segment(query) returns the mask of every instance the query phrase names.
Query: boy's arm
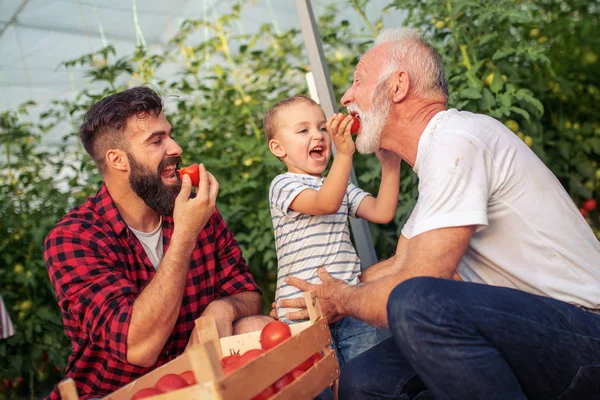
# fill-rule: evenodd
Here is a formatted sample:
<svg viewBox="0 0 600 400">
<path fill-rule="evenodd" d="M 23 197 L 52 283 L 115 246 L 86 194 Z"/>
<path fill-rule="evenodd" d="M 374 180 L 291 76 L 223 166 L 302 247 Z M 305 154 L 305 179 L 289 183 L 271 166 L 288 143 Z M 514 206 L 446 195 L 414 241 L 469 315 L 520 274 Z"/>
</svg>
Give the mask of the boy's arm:
<svg viewBox="0 0 600 400">
<path fill-rule="evenodd" d="M 327 130 L 331 135 L 336 147 L 337 152 L 328 175 L 324 181 L 322 186 L 319 190 L 307 189 L 298 194 L 288 207 L 297 212 L 310 215 L 324 215 L 336 213 L 340 207 L 347 189 L 350 174 L 352 166 L 352 158 L 355 148 L 352 140 L 350 131 L 352 122 L 352 118 L 348 118 L 343 114 L 334 114 L 327 122 Z"/>
<path fill-rule="evenodd" d="M 400 167 L 401 159 L 396 154 L 386 150 L 381 150 L 376 154 L 382 165 L 382 176 L 378 195 L 376 198 L 369 196 L 364 198 L 357 210 L 356 216 L 375 223 L 386 224 L 392 221 L 395 215 L 399 194 L 400 172 Z"/>
</svg>

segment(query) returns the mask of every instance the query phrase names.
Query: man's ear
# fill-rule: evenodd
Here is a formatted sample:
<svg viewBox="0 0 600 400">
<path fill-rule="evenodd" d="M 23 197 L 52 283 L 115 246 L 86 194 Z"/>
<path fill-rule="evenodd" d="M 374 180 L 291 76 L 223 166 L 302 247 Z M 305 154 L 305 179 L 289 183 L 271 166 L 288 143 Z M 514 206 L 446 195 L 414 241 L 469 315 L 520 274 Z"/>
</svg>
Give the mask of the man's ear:
<svg viewBox="0 0 600 400">
<path fill-rule="evenodd" d="M 399 103 L 403 101 L 407 97 L 409 90 L 411 84 L 409 74 L 405 71 L 398 71 L 392 75 L 391 82 L 391 95 L 393 103 Z"/>
<path fill-rule="evenodd" d="M 126 154 L 123 150 L 117 149 L 111 149 L 106 152 L 105 159 L 106 164 L 109 169 L 115 169 L 123 172 L 128 171 L 130 167 L 128 158 Z"/>
<path fill-rule="evenodd" d="M 269 148 L 270 150 L 276 157 L 281 158 L 285 157 L 287 153 L 286 152 L 282 145 L 279 141 L 275 139 L 271 139 L 269 142 Z"/>
</svg>

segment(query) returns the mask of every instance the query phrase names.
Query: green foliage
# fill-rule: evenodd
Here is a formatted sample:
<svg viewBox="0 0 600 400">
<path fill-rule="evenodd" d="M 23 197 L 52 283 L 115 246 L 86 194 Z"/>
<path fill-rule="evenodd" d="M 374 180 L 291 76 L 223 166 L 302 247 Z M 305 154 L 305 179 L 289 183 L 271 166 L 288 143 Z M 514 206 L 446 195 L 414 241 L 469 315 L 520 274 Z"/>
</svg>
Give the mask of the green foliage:
<svg viewBox="0 0 600 400">
<path fill-rule="evenodd" d="M 43 262 L 43 240 L 48 231 L 69 209 L 97 191 L 101 180 L 91 158 L 84 153 L 77 140 L 77 128 L 85 111 L 97 100 L 129 86 L 150 83 L 166 97 L 166 114 L 174 128 L 174 136 L 183 149 L 183 163 L 203 162 L 221 184 L 217 205 L 238 240 L 255 278 L 264 291 L 264 309 L 269 307 L 275 288 L 276 260 L 267 191 L 272 178 L 285 168 L 269 151 L 262 132 L 262 116 L 273 103 L 284 97 L 307 92 L 304 75 L 310 70 L 299 30 L 278 31 L 270 24 L 265 24 L 255 34 L 237 34 L 242 6 L 236 3 L 230 12 L 213 21 L 186 20 L 163 52 L 154 55 L 141 46 L 131 55 L 117 55 L 112 47 L 62 63 L 65 68 L 82 67 L 99 91 L 84 90 L 71 100 L 55 101 L 36 124 L 24 122 L 28 106 L 0 114 L 0 140 L 3 150 L 0 161 L 0 207 L 0 290 L 19 334 L 0 343 L 0 358 L 10 362 L 0 364 L 0 378 L 25 377 L 24 388 L 2 392 L 0 383 L 0 397 L 21 398 L 28 390 L 31 396 L 42 386 L 53 386 L 65 365 L 70 348 L 62 331 L 62 322 Z M 535 2 L 450 0 L 443 2 L 396 0 L 387 9 L 398 9 L 407 14 L 406 24 L 420 28 L 441 52 L 450 84 L 450 106 L 488 114 L 502 121 L 528 143 L 561 180 L 578 205 L 585 199 L 598 197 L 600 138 L 600 122 L 594 109 L 600 97 L 598 83 L 599 65 L 598 2 L 572 0 Z M 344 5 L 330 5 L 318 21 L 333 86 L 338 99 L 350 84 L 355 66 L 381 28 L 384 9 L 374 21 L 368 19 L 365 10 L 369 0 L 350 0 Z M 417 199 L 417 177 L 407 165 L 403 165 L 400 200 L 394 222 L 385 226 L 370 226 L 379 258 L 387 258 L 394 252 L 399 234 Z M 380 164 L 374 156 L 355 155 L 355 167 L 361 187 L 375 194 L 379 186 Z M 67 125 L 67 135 L 57 148 L 38 147 L 47 131 Z M 350 6 L 362 24 L 339 19 L 339 7 Z M 588 219 L 596 231 L 599 226 L 598 211 L 591 212 Z M 175 64 L 176 74 L 163 73 Z M 209 39 L 197 40 L 206 30 Z"/>
</svg>

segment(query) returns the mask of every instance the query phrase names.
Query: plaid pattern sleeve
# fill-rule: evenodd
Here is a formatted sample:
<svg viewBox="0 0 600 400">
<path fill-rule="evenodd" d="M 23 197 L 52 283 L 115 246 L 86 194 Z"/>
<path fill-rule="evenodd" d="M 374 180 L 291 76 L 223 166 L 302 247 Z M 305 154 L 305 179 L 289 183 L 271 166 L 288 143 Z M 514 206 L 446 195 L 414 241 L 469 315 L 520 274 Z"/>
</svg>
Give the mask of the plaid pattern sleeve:
<svg viewBox="0 0 600 400">
<path fill-rule="evenodd" d="M 216 297 L 222 297 L 229 296 L 246 291 L 256 291 L 260 292 L 260 288 L 258 287 L 249 271 L 248 266 L 242 256 L 241 250 L 232 233 L 227 227 L 220 213 L 216 210 L 213 220 L 218 258 L 218 268 L 216 272 L 217 285 L 216 292 Z"/>
<path fill-rule="evenodd" d="M 127 361 L 127 352 L 126 343 L 132 306 L 138 290 L 110 258 L 111 250 L 105 233 L 93 224 L 69 221 L 52 231 L 47 238 L 45 245 L 45 255 L 51 281 L 55 289 L 64 318 L 65 330 L 69 336 L 83 334 L 96 346 L 108 352 L 111 357 L 123 362 Z"/>
</svg>

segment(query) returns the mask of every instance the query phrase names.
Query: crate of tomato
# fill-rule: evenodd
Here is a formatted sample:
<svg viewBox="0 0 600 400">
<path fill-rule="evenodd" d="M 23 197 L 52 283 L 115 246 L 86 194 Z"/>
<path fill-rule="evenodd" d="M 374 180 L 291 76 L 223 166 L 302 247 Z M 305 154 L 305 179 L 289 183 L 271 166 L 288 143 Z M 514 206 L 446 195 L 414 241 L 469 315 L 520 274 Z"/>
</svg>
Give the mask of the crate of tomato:
<svg viewBox="0 0 600 400">
<path fill-rule="evenodd" d="M 154 370 L 107 396 L 103 400 L 135 400 L 145 398 L 156 400 L 168 400 L 217 399 L 221 400 L 286 399 L 312 399 L 329 386 L 335 386 L 339 373 L 339 365 L 331 345 L 331 338 L 327 321 L 322 315 L 314 293 L 305 293 L 311 320 L 290 326 L 276 320 L 265 326 L 263 330 L 219 339 L 214 319 L 201 317 L 196 322 L 196 329 L 200 343 L 170 362 Z M 78 400 L 72 380 L 68 379 L 59 385 L 64 400 Z"/>
</svg>

